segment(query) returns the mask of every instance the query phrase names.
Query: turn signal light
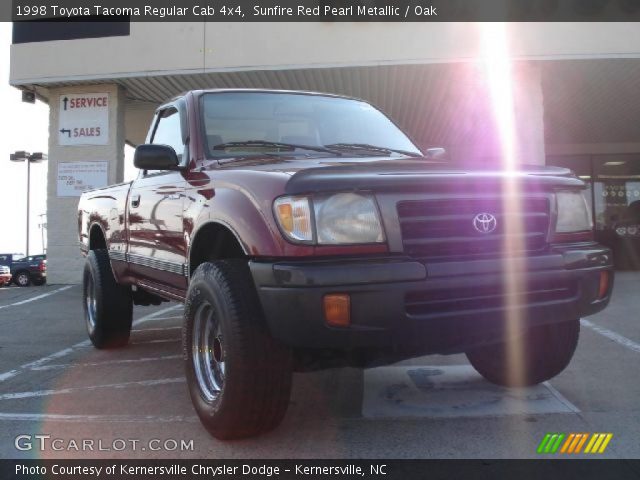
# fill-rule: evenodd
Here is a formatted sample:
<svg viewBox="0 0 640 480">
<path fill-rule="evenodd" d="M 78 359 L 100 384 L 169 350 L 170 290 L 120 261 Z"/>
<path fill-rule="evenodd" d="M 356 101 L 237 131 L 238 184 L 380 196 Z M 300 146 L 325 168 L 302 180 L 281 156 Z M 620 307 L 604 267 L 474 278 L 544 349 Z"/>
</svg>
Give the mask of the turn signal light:
<svg viewBox="0 0 640 480">
<path fill-rule="evenodd" d="M 276 219 L 286 237 L 297 242 L 311 242 L 313 239 L 313 233 L 311 223 L 311 209 L 309 199 L 304 197 L 283 197 L 276 199 L 274 206 Z"/>
<path fill-rule="evenodd" d="M 283 229 L 285 229 L 289 233 L 293 231 L 294 224 L 293 215 L 293 209 L 291 204 L 281 204 L 277 206 L 277 210 L 280 221 Z"/>
<path fill-rule="evenodd" d="M 325 320 L 328 325 L 336 327 L 348 327 L 350 324 L 350 296 L 347 294 L 328 294 L 324 296 L 323 303 Z"/>
<path fill-rule="evenodd" d="M 609 289 L 609 285 L 610 275 L 608 271 L 604 271 L 600 272 L 599 286 L 598 299 L 602 299 L 606 296 Z"/>
</svg>

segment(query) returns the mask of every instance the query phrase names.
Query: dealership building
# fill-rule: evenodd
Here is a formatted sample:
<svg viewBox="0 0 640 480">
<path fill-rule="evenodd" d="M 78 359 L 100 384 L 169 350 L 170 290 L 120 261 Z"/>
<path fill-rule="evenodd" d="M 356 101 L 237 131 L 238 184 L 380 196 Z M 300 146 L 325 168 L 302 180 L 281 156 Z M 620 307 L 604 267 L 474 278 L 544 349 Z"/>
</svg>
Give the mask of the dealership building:
<svg viewBox="0 0 640 480">
<path fill-rule="evenodd" d="M 483 29 L 491 24 L 336 22 L 296 23 L 85 23 L 48 25 L 14 24 L 10 84 L 26 91 L 33 91 L 50 106 L 48 197 L 48 276 L 51 283 L 79 283 L 83 264 L 78 245 L 76 208 L 81 190 L 121 182 L 124 174 L 124 146 L 143 144 L 156 106 L 165 100 L 185 90 L 208 88 L 256 88 L 309 90 L 342 94 L 366 99 L 387 112 L 421 147 L 442 146 L 448 150 L 451 162 L 493 162 L 501 157 L 493 118 Z M 640 200 L 640 29 L 636 23 L 511 23 L 505 28 L 511 67 L 517 158 L 523 163 L 569 166 L 590 184 L 587 192 L 599 238 L 616 248 L 618 258 L 634 258 L 633 243 L 640 240 L 640 219 L 633 203 Z"/>
</svg>

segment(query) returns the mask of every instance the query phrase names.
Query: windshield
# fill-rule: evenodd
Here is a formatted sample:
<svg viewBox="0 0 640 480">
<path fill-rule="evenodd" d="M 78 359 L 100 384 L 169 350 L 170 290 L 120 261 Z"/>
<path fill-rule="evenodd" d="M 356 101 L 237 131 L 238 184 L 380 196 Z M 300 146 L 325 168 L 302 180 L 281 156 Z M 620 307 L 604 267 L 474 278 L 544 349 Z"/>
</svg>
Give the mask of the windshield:
<svg viewBox="0 0 640 480">
<path fill-rule="evenodd" d="M 296 145 L 293 150 L 309 154 L 313 153 L 325 155 L 329 152 L 320 149 L 306 150 L 299 146 L 311 146 L 316 147 L 331 146 L 344 152 L 345 145 L 358 144 L 421 155 L 420 151 L 402 131 L 386 116 L 368 103 L 356 100 L 317 95 L 254 92 L 212 93 L 203 96 L 203 114 L 206 133 L 206 149 L 210 157 L 281 152 L 291 154 L 292 149 L 274 143 Z M 359 155 L 371 154 L 372 150 L 354 148 L 349 154 Z M 248 141 L 250 145 L 238 145 Z"/>
</svg>

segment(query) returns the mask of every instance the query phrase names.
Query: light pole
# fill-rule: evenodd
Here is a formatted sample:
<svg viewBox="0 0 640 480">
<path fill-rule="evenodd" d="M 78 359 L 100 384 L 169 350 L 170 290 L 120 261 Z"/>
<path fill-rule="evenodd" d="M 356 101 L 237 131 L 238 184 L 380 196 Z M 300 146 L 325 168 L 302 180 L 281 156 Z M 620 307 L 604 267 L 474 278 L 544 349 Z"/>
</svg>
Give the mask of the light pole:
<svg viewBox="0 0 640 480">
<path fill-rule="evenodd" d="M 26 226 L 26 256 L 29 256 L 29 244 L 30 200 L 30 167 L 31 163 L 39 163 L 48 159 L 47 154 L 39 152 L 31 154 L 25 151 L 17 151 L 9 156 L 11 161 L 20 162 L 26 161 L 27 165 L 27 203 Z"/>
</svg>

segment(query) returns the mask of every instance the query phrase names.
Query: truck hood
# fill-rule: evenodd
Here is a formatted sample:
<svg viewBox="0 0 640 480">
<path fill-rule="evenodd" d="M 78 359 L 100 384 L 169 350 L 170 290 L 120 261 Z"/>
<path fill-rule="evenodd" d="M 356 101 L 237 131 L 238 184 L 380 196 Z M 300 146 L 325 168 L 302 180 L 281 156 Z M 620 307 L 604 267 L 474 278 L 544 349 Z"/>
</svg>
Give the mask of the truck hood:
<svg viewBox="0 0 640 480">
<path fill-rule="evenodd" d="M 495 166 L 487 166 L 453 165 L 418 159 L 414 160 L 394 159 L 383 161 L 377 159 L 368 163 L 350 163 L 326 165 L 298 170 L 286 184 L 286 193 L 293 194 L 310 192 L 356 190 L 418 192 L 459 191 L 478 191 L 479 187 L 488 191 L 499 189 L 508 182 L 515 182 L 520 189 L 528 190 L 549 191 L 559 188 L 582 188 L 585 184 L 573 175 L 570 170 L 556 167 L 534 166 L 523 166 L 514 172 L 507 172 Z"/>
<path fill-rule="evenodd" d="M 246 170 L 269 173 L 279 172 L 290 177 L 286 183 L 285 194 L 296 194 L 329 191 L 351 191 L 355 190 L 421 192 L 453 191 L 468 188 L 475 192 L 480 187 L 489 189 L 499 188 L 508 181 L 515 181 L 522 189 L 548 191 L 559 188 L 582 188 L 585 184 L 573 175 L 571 171 L 565 168 L 527 165 L 519 167 L 516 172 L 507 172 L 494 165 L 449 164 L 424 158 L 354 157 L 329 158 L 271 157 L 253 157 L 225 162 L 222 169 Z"/>
</svg>

